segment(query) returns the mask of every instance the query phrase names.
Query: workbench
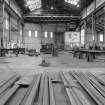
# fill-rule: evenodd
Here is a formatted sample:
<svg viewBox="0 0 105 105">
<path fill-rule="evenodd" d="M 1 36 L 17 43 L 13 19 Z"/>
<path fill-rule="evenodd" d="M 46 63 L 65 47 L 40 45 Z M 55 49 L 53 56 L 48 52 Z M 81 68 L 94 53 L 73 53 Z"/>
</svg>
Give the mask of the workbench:
<svg viewBox="0 0 105 105">
<path fill-rule="evenodd" d="M 0 56 L 6 56 L 4 55 L 9 53 L 9 51 L 10 51 L 15 54 L 16 54 L 16 56 L 20 53 L 25 53 L 25 48 L 9 48 L 11 49 L 4 48 L 0 48 Z"/>
<path fill-rule="evenodd" d="M 83 59 L 84 57 L 85 55 L 85 57 L 88 63 L 89 62 L 90 62 L 97 58 L 98 55 L 105 55 L 105 51 L 101 50 L 92 50 L 80 49 L 81 50 L 77 50 L 75 51 L 74 49 L 73 57 L 78 57 L 79 59 Z"/>
</svg>

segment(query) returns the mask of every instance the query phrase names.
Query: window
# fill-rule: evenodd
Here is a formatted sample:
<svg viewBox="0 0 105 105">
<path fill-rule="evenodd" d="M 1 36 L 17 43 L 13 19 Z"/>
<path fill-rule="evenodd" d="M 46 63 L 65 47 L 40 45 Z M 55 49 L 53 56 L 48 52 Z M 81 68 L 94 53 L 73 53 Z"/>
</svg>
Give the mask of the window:
<svg viewBox="0 0 105 105">
<path fill-rule="evenodd" d="M 35 10 L 36 9 L 41 8 L 41 0 L 25 0 L 26 2 L 26 6 L 28 6 L 31 11 Z"/>
<path fill-rule="evenodd" d="M 29 30 L 29 37 L 31 37 L 31 30 Z"/>
<path fill-rule="evenodd" d="M 65 0 L 65 2 L 75 5 L 78 5 L 79 1 L 80 0 Z"/>
<path fill-rule="evenodd" d="M 85 42 L 85 30 L 83 28 L 81 31 L 81 44 L 83 44 L 84 46 Z"/>
<path fill-rule="evenodd" d="M 92 38 L 93 42 L 95 39 L 95 37 L 93 35 Z"/>
<path fill-rule="evenodd" d="M 50 32 L 50 38 L 53 38 L 53 32 Z"/>
<path fill-rule="evenodd" d="M 22 36 L 22 28 L 20 31 L 20 36 Z"/>
<path fill-rule="evenodd" d="M 100 34 L 100 42 L 103 42 L 103 34 Z"/>
<path fill-rule="evenodd" d="M 6 27 L 7 31 L 9 28 L 9 24 L 8 20 L 5 20 Z"/>
<path fill-rule="evenodd" d="M 45 32 L 45 38 L 47 38 L 47 32 Z"/>
<path fill-rule="evenodd" d="M 38 35 L 38 31 L 35 31 L 35 36 L 37 39 Z"/>
</svg>

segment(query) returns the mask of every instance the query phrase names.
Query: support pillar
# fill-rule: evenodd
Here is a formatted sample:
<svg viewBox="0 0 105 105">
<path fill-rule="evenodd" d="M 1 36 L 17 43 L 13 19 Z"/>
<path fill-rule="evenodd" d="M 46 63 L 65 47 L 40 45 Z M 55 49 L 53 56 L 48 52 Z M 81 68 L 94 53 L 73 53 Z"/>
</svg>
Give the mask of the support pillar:
<svg viewBox="0 0 105 105">
<path fill-rule="evenodd" d="M 95 35 L 95 17 L 93 13 L 92 16 L 92 41 L 94 42 L 96 40 Z M 93 38 L 94 36 L 94 40 Z"/>
<path fill-rule="evenodd" d="M 3 29 L 4 19 L 3 14 L 4 8 L 4 4 L 1 0 L 0 3 L 0 47 L 3 47 Z"/>
<path fill-rule="evenodd" d="M 103 38 L 104 38 L 104 43 L 105 43 L 105 25 L 104 25 L 104 34 L 103 34 L 104 35 Z M 105 15 L 104 15 L 104 22 L 105 22 Z M 105 23 L 104 24 L 105 24 Z"/>
<path fill-rule="evenodd" d="M 92 38 L 94 35 L 94 15 L 92 13 Z"/>
<path fill-rule="evenodd" d="M 87 34 L 86 30 L 87 26 L 87 20 L 84 20 L 84 23 L 83 28 L 85 31 L 84 35 L 85 33 L 84 38 L 84 44 L 88 43 L 87 42 Z"/>
<path fill-rule="evenodd" d="M 24 26 L 22 24 L 22 48 L 25 48 L 25 42 L 24 31 Z"/>
<path fill-rule="evenodd" d="M 43 28 L 42 24 L 40 24 L 41 28 L 41 37 L 40 35 L 41 47 L 43 43 Z"/>
</svg>

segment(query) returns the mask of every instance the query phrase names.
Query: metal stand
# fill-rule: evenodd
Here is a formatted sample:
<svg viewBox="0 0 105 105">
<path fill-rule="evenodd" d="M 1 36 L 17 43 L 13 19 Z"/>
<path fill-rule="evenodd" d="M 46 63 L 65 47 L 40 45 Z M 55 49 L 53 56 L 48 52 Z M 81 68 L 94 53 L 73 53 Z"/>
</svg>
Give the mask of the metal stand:
<svg viewBox="0 0 105 105">
<path fill-rule="evenodd" d="M 46 61 L 46 57 L 42 57 L 42 61 L 40 65 L 39 63 L 39 66 L 47 67 L 51 66 L 49 65 L 51 64 Z"/>
</svg>

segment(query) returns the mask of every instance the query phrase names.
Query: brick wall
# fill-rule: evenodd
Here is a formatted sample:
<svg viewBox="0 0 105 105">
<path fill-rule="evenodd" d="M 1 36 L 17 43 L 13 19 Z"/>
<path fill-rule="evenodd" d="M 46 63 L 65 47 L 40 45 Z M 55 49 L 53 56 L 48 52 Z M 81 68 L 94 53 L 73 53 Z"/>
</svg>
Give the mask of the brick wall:
<svg viewBox="0 0 105 105">
<path fill-rule="evenodd" d="M 25 46 L 28 48 L 36 48 L 34 49 L 42 47 L 41 46 L 41 44 L 52 43 L 54 43 L 54 38 L 56 37 L 54 37 L 56 32 L 65 32 L 66 26 L 65 28 L 65 24 L 40 24 L 26 23 L 24 28 L 24 32 Z M 36 39 L 35 36 L 35 31 L 38 31 L 38 36 Z M 50 33 L 53 32 L 53 38 L 50 37 Z M 31 37 L 29 37 L 29 29 L 31 32 Z M 47 38 L 45 38 L 45 32 L 47 32 Z"/>
</svg>

